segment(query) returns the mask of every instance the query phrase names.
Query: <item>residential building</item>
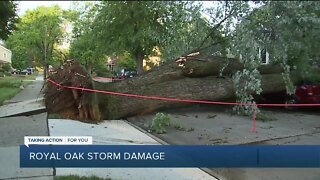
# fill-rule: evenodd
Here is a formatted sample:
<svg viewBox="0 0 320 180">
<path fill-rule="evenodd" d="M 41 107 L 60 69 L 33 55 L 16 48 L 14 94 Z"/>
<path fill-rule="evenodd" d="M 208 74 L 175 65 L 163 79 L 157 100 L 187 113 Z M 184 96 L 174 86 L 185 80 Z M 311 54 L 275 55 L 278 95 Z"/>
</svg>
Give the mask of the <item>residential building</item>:
<svg viewBox="0 0 320 180">
<path fill-rule="evenodd" d="M 12 64 L 11 63 L 12 52 L 8 49 L 4 47 L 4 46 L 0 44 L 0 65 L 8 63 Z"/>
<path fill-rule="evenodd" d="M 262 65 L 266 65 L 271 63 L 270 56 L 270 54 L 265 50 L 267 49 L 263 49 L 259 48 L 257 50 L 258 57 L 260 58 L 261 62 Z M 229 49 L 228 52 L 227 57 L 230 58 L 235 58 L 235 57 L 230 51 Z M 242 58 L 241 54 L 240 57 L 241 58 Z"/>
</svg>

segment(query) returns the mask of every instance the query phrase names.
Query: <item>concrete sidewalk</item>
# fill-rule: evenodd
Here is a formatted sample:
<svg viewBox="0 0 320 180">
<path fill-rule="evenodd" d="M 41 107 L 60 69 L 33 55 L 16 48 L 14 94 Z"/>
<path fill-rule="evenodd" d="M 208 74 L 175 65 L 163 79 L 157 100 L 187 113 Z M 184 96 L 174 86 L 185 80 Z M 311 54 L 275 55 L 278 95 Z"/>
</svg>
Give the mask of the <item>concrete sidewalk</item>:
<svg viewBox="0 0 320 180">
<path fill-rule="evenodd" d="M 0 118 L 0 179 L 13 179 L 26 178 L 33 179 L 37 178 L 42 179 L 53 179 L 53 169 L 49 168 L 20 168 L 20 163 L 19 146 L 24 142 L 24 136 L 48 136 L 47 120 L 47 116 L 46 112 L 41 114 L 36 115 L 25 117 L 27 116 L 12 117 L 4 118 Z"/>
<path fill-rule="evenodd" d="M 37 99 L 24 101 L 16 103 L 7 104 L 7 105 L 0 106 L 0 118 L 7 117 L 15 115 L 20 115 L 33 113 L 34 114 L 36 112 L 44 112 L 45 110 L 44 102 L 43 101 L 43 97 Z"/>
<path fill-rule="evenodd" d="M 25 89 L 23 90 L 11 99 L 8 101 L 5 102 L 8 103 L 14 103 L 29 100 L 37 99 L 43 97 L 43 95 L 41 92 L 41 90 L 43 86 L 44 81 L 43 78 L 43 74 L 38 74 L 38 75 L 34 81 L 32 83 L 25 87 Z"/>
<path fill-rule="evenodd" d="M 41 104 L 43 96 L 40 92 L 43 82 L 43 76 L 39 75 L 34 82 L 33 82 L 13 98 L 9 101 L 11 104 L 0 106 L 0 175 L 0 179 L 38 179 L 40 180 L 53 179 L 53 168 L 20 168 L 20 163 L 19 146 L 24 142 L 24 136 L 48 136 L 47 117 L 47 113 L 43 113 L 35 115 L 29 116 L 5 117 L 5 116 L 17 114 L 45 107 Z"/>
<path fill-rule="evenodd" d="M 44 75 L 40 74 L 36 77 L 36 80 L 34 81 L 21 91 L 15 96 L 11 99 L 6 101 L 6 105 L 0 106 L 0 118 L 15 115 L 21 114 L 29 112 L 40 112 L 45 109 L 45 107 L 43 101 L 43 94 L 41 91 L 44 82 L 43 80 L 43 76 Z"/>
<path fill-rule="evenodd" d="M 88 124 L 72 120 L 60 119 L 49 119 L 49 128 L 51 136 L 92 136 L 94 144 L 122 145 L 139 144 L 161 144 L 156 141 L 147 135 L 132 126 L 126 122 L 121 120 L 105 121 L 99 124 Z M 89 176 L 94 175 L 102 178 L 121 179 L 155 179 L 153 180 L 162 179 L 195 179 L 199 180 L 204 179 L 217 179 L 197 168 L 56 168 L 56 175 L 59 176 L 70 175 Z"/>
</svg>

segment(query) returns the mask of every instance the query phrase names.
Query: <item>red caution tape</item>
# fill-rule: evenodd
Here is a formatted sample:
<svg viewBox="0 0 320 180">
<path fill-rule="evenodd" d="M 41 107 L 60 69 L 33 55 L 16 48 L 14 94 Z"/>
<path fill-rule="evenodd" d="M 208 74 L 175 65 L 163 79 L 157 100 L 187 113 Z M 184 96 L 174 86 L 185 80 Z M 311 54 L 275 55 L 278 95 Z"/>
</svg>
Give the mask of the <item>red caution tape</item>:
<svg viewBox="0 0 320 180">
<path fill-rule="evenodd" d="M 121 96 L 138 98 L 147 99 L 159 100 L 168 101 L 182 102 L 189 103 L 211 104 L 222 105 L 245 105 L 254 106 L 253 119 L 253 125 L 252 132 L 256 132 L 256 111 L 258 107 L 258 106 L 273 107 L 279 107 L 298 106 L 302 107 L 303 106 L 305 107 L 310 106 L 314 107 L 316 106 L 320 106 L 320 104 L 261 104 L 249 103 L 229 102 L 209 101 L 203 100 L 183 99 L 155 96 L 149 96 L 134 94 L 130 94 L 117 92 L 109 91 L 105 91 L 93 89 L 81 87 L 69 86 L 65 86 L 58 83 L 48 78 L 47 81 L 59 87 L 67 89 L 73 89 L 91 92 L 114 95 Z"/>
</svg>

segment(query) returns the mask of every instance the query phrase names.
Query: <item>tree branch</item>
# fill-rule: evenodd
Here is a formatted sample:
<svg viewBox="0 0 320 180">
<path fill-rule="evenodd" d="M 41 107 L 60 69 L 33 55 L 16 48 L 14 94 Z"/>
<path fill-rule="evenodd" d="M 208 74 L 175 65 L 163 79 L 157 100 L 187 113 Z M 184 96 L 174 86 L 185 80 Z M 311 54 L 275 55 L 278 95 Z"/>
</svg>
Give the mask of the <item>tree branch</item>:
<svg viewBox="0 0 320 180">
<path fill-rule="evenodd" d="M 227 38 L 223 39 L 223 40 L 212 43 L 209 45 L 205 47 L 197 49 L 199 50 L 197 51 L 201 51 L 214 46 L 226 41 L 227 41 L 228 38 Z"/>
<path fill-rule="evenodd" d="M 221 24 L 227 20 L 228 18 L 232 16 L 234 12 L 233 13 L 234 9 L 232 9 L 230 13 L 226 16 L 217 24 L 213 27 L 211 31 L 204 39 L 201 43 L 199 47 L 197 48 L 201 48 L 209 37 L 213 34 L 216 30 L 217 29 L 221 26 Z M 198 51 L 197 49 L 196 51 Z"/>
<path fill-rule="evenodd" d="M 174 59 L 176 60 L 180 59 L 180 57 L 186 57 L 186 56 L 190 54 L 195 53 L 208 48 L 216 45 L 227 40 L 228 39 L 225 39 L 221 41 L 215 42 L 203 48 L 202 47 L 207 40 L 216 30 L 217 29 L 220 27 L 223 22 L 224 22 L 234 14 L 234 9 L 235 8 L 231 9 L 229 14 L 222 19 L 219 23 L 215 25 L 205 38 L 203 40 L 198 47 L 193 49 L 194 50 L 189 51 L 181 56 L 178 58 Z"/>
</svg>

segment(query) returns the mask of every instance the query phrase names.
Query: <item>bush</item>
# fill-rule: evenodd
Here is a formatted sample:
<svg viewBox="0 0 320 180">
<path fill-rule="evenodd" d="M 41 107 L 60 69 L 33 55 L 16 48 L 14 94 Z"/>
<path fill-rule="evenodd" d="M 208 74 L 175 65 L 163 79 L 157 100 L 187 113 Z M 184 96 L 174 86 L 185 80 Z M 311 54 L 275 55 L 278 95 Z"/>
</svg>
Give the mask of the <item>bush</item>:
<svg viewBox="0 0 320 180">
<path fill-rule="evenodd" d="M 4 64 L 3 64 L 1 68 L 3 71 L 4 72 L 10 72 L 11 70 L 11 65 L 8 63 Z"/>
<path fill-rule="evenodd" d="M 136 69 L 136 62 L 135 60 L 130 53 L 126 52 L 121 56 L 120 55 L 118 62 L 118 66 L 122 69 L 128 69 L 132 70 Z"/>
<path fill-rule="evenodd" d="M 153 120 L 152 119 L 151 127 L 150 125 L 151 130 L 157 132 L 155 133 L 161 134 L 166 132 L 166 127 L 170 125 L 170 122 L 171 120 L 168 114 L 161 113 L 157 113 Z"/>
<path fill-rule="evenodd" d="M 98 66 L 93 69 L 93 72 L 96 73 L 96 76 L 103 77 L 112 77 L 112 73 L 111 71 L 107 69 L 107 67 L 100 65 L 102 66 Z"/>
<path fill-rule="evenodd" d="M 7 76 L 10 76 L 13 75 L 9 72 L 8 72 L 3 73 Z"/>
</svg>

